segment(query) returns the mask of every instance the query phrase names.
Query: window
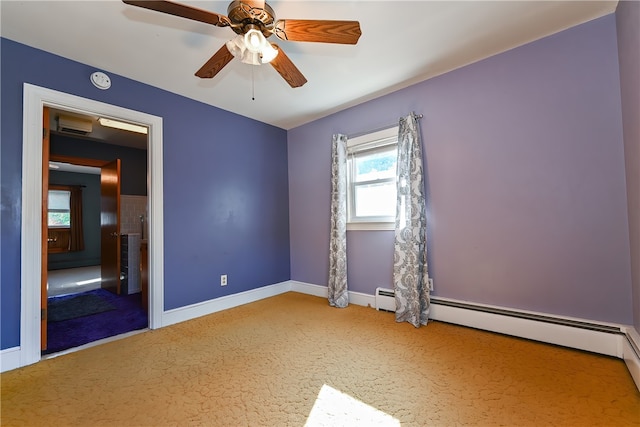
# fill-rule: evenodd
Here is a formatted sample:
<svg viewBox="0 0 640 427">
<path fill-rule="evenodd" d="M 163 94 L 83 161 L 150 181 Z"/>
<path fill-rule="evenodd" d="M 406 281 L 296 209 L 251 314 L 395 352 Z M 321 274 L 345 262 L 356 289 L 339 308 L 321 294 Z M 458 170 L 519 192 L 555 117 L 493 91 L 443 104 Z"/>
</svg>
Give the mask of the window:
<svg viewBox="0 0 640 427">
<path fill-rule="evenodd" d="M 75 251 L 80 251 L 84 250 L 84 242 L 82 208 L 82 185 L 60 185 L 50 184 L 48 192 L 47 220 L 48 226 L 48 249 L 49 253 Z"/>
<path fill-rule="evenodd" d="M 348 174 L 347 178 L 348 188 L 348 230 L 390 230 L 394 228 L 396 208 L 396 183 L 397 141 L 398 128 L 394 127 L 348 140 Z"/>
<path fill-rule="evenodd" d="M 71 228 L 71 213 L 70 204 L 71 192 L 66 190 L 49 190 L 48 195 L 48 228 Z"/>
</svg>

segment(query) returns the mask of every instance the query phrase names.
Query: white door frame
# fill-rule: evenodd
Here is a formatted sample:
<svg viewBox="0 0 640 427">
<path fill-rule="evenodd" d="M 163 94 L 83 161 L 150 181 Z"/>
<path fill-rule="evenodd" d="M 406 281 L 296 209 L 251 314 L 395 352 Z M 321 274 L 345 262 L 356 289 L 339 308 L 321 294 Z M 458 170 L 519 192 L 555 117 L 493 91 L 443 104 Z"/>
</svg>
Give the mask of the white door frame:
<svg viewBox="0 0 640 427">
<path fill-rule="evenodd" d="M 150 268 L 149 275 L 149 327 L 154 330 L 163 326 L 164 301 L 163 208 L 163 155 L 162 118 L 144 113 L 24 83 L 23 92 L 22 209 L 21 248 L 21 313 L 20 336 L 20 367 L 41 361 L 40 338 L 41 332 L 40 313 L 41 269 L 42 171 L 42 134 L 43 106 L 51 107 L 79 113 L 124 120 L 149 127 L 149 138 L 147 155 L 148 171 L 149 243 Z"/>
</svg>

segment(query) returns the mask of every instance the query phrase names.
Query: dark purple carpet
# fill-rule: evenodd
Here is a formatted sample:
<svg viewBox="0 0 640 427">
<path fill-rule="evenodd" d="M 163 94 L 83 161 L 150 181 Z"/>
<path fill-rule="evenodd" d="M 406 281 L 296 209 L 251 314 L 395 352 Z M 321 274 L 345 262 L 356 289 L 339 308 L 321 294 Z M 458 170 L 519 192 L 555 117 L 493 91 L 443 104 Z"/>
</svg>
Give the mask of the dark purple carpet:
<svg viewBox="0 0 640 427">
<path fill-rule="evenodd" d="M 48 300 L 47 313 L 47 322 L 58 322 L 87 316 L 117 309 L 102 296 L 88 293 L 80 293 L 82 294 L 72 295 L 67 298 L 51 298 Z"/>
<path fill-rule="evenodd" d="M 47 349 L 41 353 L 49 354 L 80 346 L 97 340 L 148 327 L 148 318 L 141 305 L 141 293 L 119 296 L 103 289 L 99 289 L 79 294 L 49 298 L 49 302 L 55 301 L 56 305 L 65 299 L 71 299 L 80 295 L 91 295 L 99 298 L 112 305 L 115 309 L 81 317 L 55 322 L 47 322 L 47 328 L 48 342 Z"/>
</svg>

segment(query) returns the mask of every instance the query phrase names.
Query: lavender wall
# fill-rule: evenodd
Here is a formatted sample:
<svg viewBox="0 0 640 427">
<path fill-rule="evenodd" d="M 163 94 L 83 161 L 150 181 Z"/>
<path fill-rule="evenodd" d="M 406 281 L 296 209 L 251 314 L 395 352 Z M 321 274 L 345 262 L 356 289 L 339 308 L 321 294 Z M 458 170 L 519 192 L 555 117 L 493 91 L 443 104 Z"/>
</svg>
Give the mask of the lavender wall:
<svg viewBox="0 0 640 427">
<path fill-rule="evenodd" d="M 334 132 L 354 134 L 391 124 L 410 111 L 425 114 L 421 124 L 426 166 L 430 271 L 435 281 L 435 295 L 482 303 L 603 321 L 630 323 L 632 319 L 629 249 L 615 16 L 610 15 L 297 128 L 288 132 L 291 254 L 291 279 L 326 286 L 328 258 L 330 141 Z M 392 232 L 348 232 L 349 289 L 373 295 L 376 286 L 391 284 Z"/>
<path fill-rule="evenodd" d="M 640 332 L 640 118 L 640 2 L 634 1 L 620 1 L 616 11 L 621 87 L 622 115 L 623 125 L 626 179 L 628 206 L 629 226 L 634 322 L 636 330 Z"/>
<path fill-rule="evenodd" d="M 3 38 L 1 42 L 1 124 L 1 186 L 1 221 L 0 348 L 5 349 L 19 345 L 20 305 L 20 259 L 22 132 L 22 90 L 25 82 L 163 117 L 164 151 L 164 172 L 165 308 L 170 309 L 287 280 L 290 276 L 289 259 L 287 161 L 286 131 L 112 74 L 112 88 L 106 91 L 95 89 L 88 80 L 93 67 L 39 51 Z M 228 274 L 229 286 L 220 288 L 219 274 Z"/>
</svg>

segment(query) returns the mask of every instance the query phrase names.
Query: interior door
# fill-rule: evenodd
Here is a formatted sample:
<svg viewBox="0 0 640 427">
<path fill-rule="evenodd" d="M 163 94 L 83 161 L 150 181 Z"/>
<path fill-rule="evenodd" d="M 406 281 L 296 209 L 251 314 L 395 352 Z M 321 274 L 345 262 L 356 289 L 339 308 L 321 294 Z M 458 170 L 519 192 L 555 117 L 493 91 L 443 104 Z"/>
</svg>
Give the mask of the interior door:
<svg viewBox="0 0 640 427">
<path fill-rule="evenodd" d="M 120 159 L 117 159 L 101 167 L 101 279 L 101 287 L 114 293 L 120 294 L 120 273 L 121 268 L 120 247 L 120 174 L 121 168 Z"/>
<path fill-rule="evenodd" d="M 48 107 L 43 107 L 43 136 L 42 159 L 42 209 L 41 232 L 41 328 L 41 350 L 47 349 L 47 306 L 48 296 L 47 289 L 48 267 L 48 200 L 49 178 L 49 160 L 50 142 L 49 123 L 50 111 Z"/>
</svg>

